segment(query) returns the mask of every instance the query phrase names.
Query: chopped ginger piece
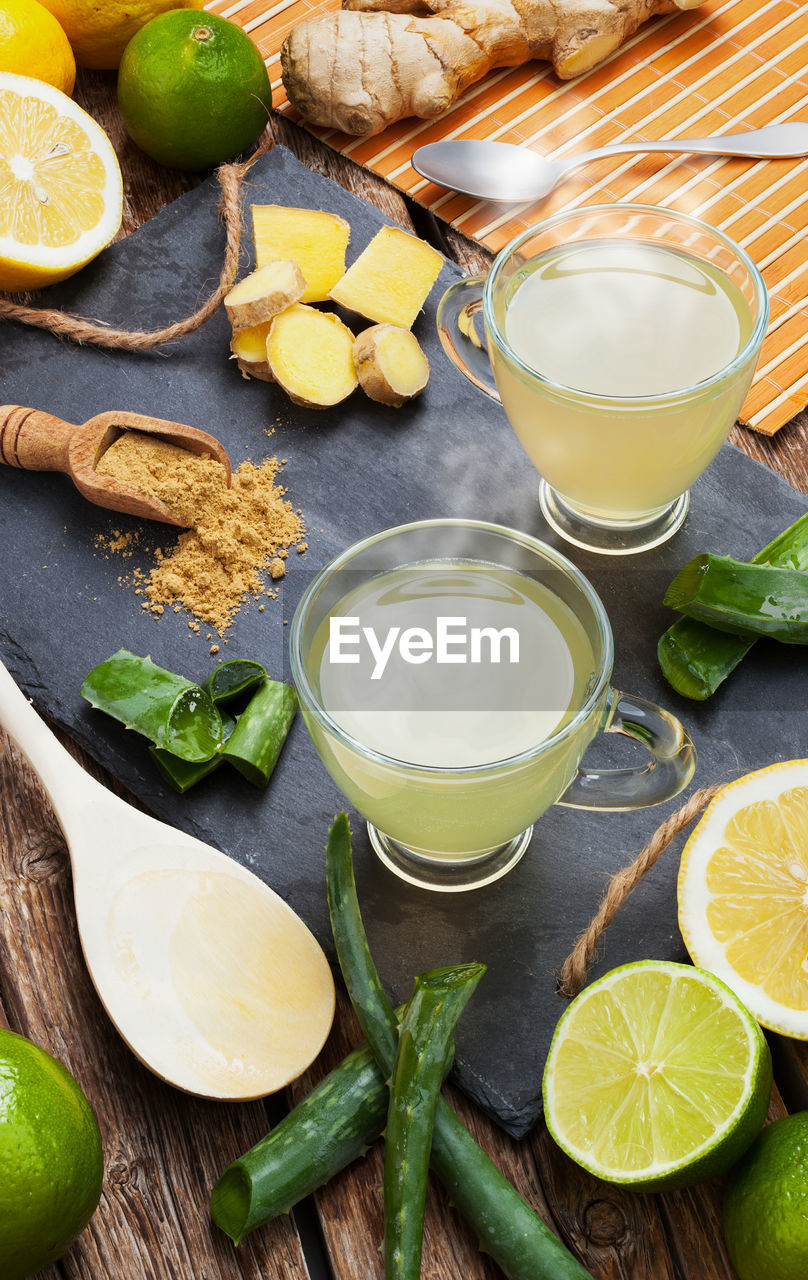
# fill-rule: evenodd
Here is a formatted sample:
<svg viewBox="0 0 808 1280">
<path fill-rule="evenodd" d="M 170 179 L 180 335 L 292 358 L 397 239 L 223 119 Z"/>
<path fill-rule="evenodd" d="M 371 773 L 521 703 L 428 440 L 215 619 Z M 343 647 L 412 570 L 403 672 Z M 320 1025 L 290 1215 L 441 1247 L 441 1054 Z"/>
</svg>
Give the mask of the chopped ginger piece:
<svg viewBox="0 0 808 1280">
<path fill-rule="evenodd" d="M 275 205 L 253 205 L 251 209 L 256 259 L 260 267 L 276 259 L 292 259 L 299 267 L 305 280 L 305 290 L 300 299 L 304 303 L 327 300 L 330 290 L 345 272 L 345 257 L 351 230 L 347 222 L 337 215 L 323 211 L 292 208 Z"/>
<path fill-rule="evenodd" d="M 358 378 L 363 389 L 371 399 L 395 407 L 399 407 L 422 391 L 427 384 L 430 374 L 429 363 L 414 334 L 408 329 L 388 324 L 379 324 L 367 329 L 356 338 L 353 352 Z"/>
<path fill-rule="evenodd" d="M 383 227 L 336 285 L 332 288 L 329 296 L 335 301 L 373 321 L 393 324 L 409 330 L 425 301 L 443 265 L 443 259 L 437 251 L 420 239 L 395 227 Z"/>
<path fill-rule="evenodd" d="M 323 408 L 339 403 L 355 390 L 358 380 L 353 358 L 354 335 L 337 316 L 297 303 L 274 319 L 267 342 L 267 360 L 271 374 L 294 402 L 311 408 Z"/>
<path fill-rule="evenodd" d="M 272 325 L 272 319 L 264 323 L 240 330 L 233 335 L 230 345 L 232 353 L 236 356 L 239 369 L 247 377 L 253 377 L 265 381 L 274 381 L 267 360 L 266 342 Z"/>
<path fill-rule="evenodd" d="M 305 289 L 305 280 L 297 264 L 290 260 L 274 260 L 260 267 L 237 283 L 224 298 L 224 305 L 234 333 L 269 321 L 277 314 L 301 298 Z"/>
</svg>

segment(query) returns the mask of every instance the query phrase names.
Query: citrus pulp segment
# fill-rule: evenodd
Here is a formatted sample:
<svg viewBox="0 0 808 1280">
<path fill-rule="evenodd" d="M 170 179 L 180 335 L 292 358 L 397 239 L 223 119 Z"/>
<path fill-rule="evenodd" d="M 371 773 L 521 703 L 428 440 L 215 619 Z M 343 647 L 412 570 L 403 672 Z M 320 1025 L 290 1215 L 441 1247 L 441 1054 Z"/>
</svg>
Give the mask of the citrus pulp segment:
<svg viewBox="0 0 808 1280">
<path fill-rule="evenodd" d="M 680 867 L 678 892 L 680 929 L 693 961 L 719 975 L 736 993 L 762 1025 L 795 1038 L 808 1039 L 808 760 L 775 763 L 729 784 L 713 800 L 685 846 Z"/>
<path fill-rule="evenodd" d="M 34 289 L 68 277 L 96 256 L 116 234 L 122 218 L 122 181 L 116 155 L 104 131 L 71 99 L 45 82 L 0 72 L 0 290 Z"/>
<path fill-rule="evenodd" d="M 726 1171 L 751 1143 L 765 1118 L 771 1085 L 771 1058 L 760 1028 L 730 990 L 714 976 L 686 965 L 660 961 L 642 961 L 617 968 L 584 990 L 561 1016 L 550 1048 L 543 1081 L 545 1119 L 553 1139 L 575 1161 L 600 1178 L 644 1191 L 685 1186 Z"/>
</svg>

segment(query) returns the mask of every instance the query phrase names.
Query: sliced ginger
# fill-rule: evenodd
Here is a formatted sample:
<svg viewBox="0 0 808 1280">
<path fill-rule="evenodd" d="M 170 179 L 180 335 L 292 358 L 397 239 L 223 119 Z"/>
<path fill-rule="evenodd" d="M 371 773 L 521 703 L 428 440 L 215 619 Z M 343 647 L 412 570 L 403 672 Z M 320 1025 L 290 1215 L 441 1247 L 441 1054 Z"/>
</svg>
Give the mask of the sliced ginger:
<svg viewBox="0 0 808 1280">
<path fill-rule="evenodd" d="M 354 344 L 353 355 L 359 381 L 364 391 L 371 399 L 392 406 L 399 407 L 418 394 L 426 387 L 430 374 L 429 363 L 415 336 L 409 329 L 387 324 L 373 326 L 359 335 Z"/>
<path fill-rule="evenodd" d="M 303 296 L 307 284 L 297 262 L 290 260 L 272 260 L 261 266 L 236 284 L 225 297 L 224 305 L 234 333 L 270 322 L 278 314 Z"/>
<path fill-rule="evenodd" d="M 383 227 L 329 293 L 333 300 L 375 322 L 392 324 L 407 329 L 411 327 L 440 272 L 443 262 L 441 255 L 424 241 L 397 228 Z"/>
<path fill-rule="evenodd" d="M 327 300 L 331 289 L 345 272 L 345 257 L 350 235 L 350 225 L 340 216 L 325 211 L 291 208 L 274 205 L 253 205 L 251 209 L 256 257 L 259 267 L 276 259 L 291 259 L 297 264 L 305 280 L 305 289 L 300 298 L 302 304 Z"/>
<path fill-rule="evenodd" d="M 272 376 L 295 403 L 314 408 L 324 408 L 340 403 L 357 388 L 358 380 L 353 358 L 354 335 L 335 314 L 322 312 L 297 302 L 274 319 L 266 344 L 267 360 Z"/>
<path fill-rule="evenodd" d="M 270 382 L 274 380 L 267 361 L 266 343 L 272 324 L 272 319 L 262 324 L 241 330 L 234 334 L 230 342 L 231 349 L 237 360 L 238 367 L 246 377 L 251 377 Z"/>
</svg>

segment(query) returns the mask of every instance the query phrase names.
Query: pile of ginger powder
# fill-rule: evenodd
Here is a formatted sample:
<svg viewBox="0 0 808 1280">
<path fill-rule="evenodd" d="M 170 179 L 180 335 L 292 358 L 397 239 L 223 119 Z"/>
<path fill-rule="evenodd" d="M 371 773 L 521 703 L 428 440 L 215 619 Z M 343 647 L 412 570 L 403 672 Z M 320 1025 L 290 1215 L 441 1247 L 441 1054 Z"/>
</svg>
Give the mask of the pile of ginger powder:
<svg viewBox="0 0 808 1280">
<path fill-rule="evenodd" d="M 228 489 L 224 466 L 207 455 L 195 455 L 155 436 L 128 429 L 103 453 L 96 470 L 160 498 L 187 527 L 173 551 L 156 550 L 154 566 L 147 577 L 136 571 L 134 577 L 141 580 L 144 607 L 159 615 L 167 604 L 188 610 L 194 617 L 224 634 L 246 597 L 264 595 L 266 571 L 273 580 L 284 576 L 284 560 L 291 545 L 304 552 L 305 527 L 299 510 L 295 511 L 277 480 L 280 465 L 276 457 L 268 458 L 258 465 L 245 460 L 234 473 Z"/>
</svg>

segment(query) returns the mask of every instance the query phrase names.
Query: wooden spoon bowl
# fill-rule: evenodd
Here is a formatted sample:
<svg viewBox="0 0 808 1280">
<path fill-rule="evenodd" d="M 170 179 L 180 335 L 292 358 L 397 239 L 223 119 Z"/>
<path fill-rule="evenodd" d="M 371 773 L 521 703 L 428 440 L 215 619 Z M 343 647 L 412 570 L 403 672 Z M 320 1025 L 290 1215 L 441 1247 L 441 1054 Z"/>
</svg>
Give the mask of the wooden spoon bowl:
<svg viewBox="0 0 808 1280">
<path fill-rule="evenodd" d="M 329 964 L 314 937 L 293 910 L 255 875 L 215 849 L 133 808 L 90 777 L 58 742 L 0 663 L 0 723 L 21 748 L 46 788 L 67 841 L 72 863 L 78 927 L 86 963 L 103 1005 L 123 1038 L 141 1061 L 162 1079 L 188 1092 L 211 1098 L 245 1100 L 276 1091 L 301 1074 L 321 1049 L 332 1023 L 335 993 Z"/>
<path fill-rule="evenodd" d="M 96 468 L 105 451 L 128 429 L 160 437 L 171 444 L 197 455 L 207 454 L 225 468 L 227 486 L 231 480 L 230 462 L 225 449 L 215 437 L 194 427 L 134 413 L 113 411 L 98 414 L 81 425 L 68 423 L 48 413 L 20 406 L 0 406 L 0 463 L 28 470 L 60 471 L 69 475 L 81 494 L 94 504 L 131 515 L 183 527 L 184 523 L 158 498 L 111 476 L 98 473 Z"/>
</svg>

